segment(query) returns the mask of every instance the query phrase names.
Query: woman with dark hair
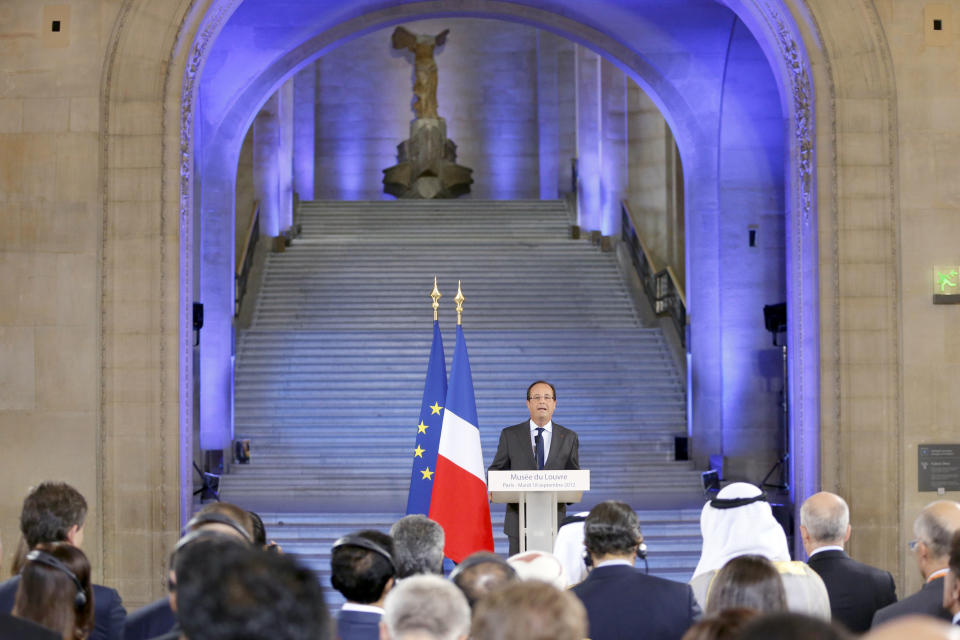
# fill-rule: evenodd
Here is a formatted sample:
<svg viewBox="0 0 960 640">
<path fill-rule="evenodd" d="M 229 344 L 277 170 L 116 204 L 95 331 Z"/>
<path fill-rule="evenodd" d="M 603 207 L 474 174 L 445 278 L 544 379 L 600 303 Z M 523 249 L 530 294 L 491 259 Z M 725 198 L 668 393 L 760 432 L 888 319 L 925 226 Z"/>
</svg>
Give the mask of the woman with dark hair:
<svg viewBox="0 0 960 640">
<path fill-rule="evenodd" d="M 65 542 L 40 544 L 25 557 L 12 614 L 39 624 L 60 634 L 64 640 L 85 640 L 93 627 L 94 605 L 89 563 L 82 550 Z"/>
<path fill-rule="evenodd" d="M 759 615 L 756 610 L 745 608 L 730 608 L 704 618 L 689 629 L 684 635 L 682 640 L 734 640 L 738 638 L 742 629 L 754 618 Z"/>
<path fill-rule="evenodd" d="M 730 608 L 749 608 L 761 613 L 787 611 L 786 593 L 779 572 L 772 562 L 762 555 L 743 555 L 734 558 L 725 564 L 715 576 L 709 588 L 705 613 L 709 616 Z"/>
</svg>

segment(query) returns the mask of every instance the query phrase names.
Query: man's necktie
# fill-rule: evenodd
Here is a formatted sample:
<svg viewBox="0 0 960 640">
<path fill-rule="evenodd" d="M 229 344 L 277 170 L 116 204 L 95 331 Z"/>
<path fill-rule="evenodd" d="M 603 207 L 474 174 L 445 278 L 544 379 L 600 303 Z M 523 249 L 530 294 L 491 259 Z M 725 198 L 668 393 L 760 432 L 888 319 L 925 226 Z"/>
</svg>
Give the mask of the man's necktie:
<svg viewBox="0 0 960 640">
<path fill-rule="evenodd" d="M 535 438 L 535 453 L 537 461 L 537 465 L 538 470 L 544 469 L 545 460 L 544 449 L 544 442 L 542 434 L 544 430 L 543 426 L 536 429 L 537 432 Z"/>
</svg>

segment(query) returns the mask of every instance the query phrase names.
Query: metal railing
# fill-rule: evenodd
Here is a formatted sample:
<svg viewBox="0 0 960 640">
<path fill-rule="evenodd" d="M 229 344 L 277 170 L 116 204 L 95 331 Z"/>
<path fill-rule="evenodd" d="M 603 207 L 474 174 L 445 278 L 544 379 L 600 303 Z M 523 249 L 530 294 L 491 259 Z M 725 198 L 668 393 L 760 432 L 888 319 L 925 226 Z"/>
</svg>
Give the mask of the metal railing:
<svg viewBox="0 0 960 640">
<path fill-rule="evenodd" d="M 621 238 L 629 246 L 630 257 L 645 293 L 657 316 L 669 316 L 675 327 L 682 345 L 686 347 L 686 328 L 687 320 L 685 296 L 671 267 L 657 270 L 651 254 L 634 226 L 632 215 L 626 202 L 621 202 Z"/>
<path fill-rule="evenodd" d="M 239 317 L 242 301 L 247 289 L 248 279 L 253 263 L 254 252 L 259 238 L 259 224 L 260 206 L 259 202 L 254 202 L 253 210 L 242 251 L 239 255 L 235 273 L 235 310 L 234 317 Z"/>
</svg>

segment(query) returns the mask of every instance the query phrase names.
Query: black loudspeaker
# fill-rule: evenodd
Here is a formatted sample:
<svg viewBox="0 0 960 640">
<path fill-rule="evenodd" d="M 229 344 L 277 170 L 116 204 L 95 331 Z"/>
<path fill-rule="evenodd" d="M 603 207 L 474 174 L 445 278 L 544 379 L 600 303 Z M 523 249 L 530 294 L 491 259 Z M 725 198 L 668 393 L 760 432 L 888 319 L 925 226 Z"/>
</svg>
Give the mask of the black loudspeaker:
<svg viewBox="0 0 960 640">
<path fill-rule="evenodd" d="M 194 302 L 192 308 L 193 328 L 196 332 L 203 328 L 204 321 L 204 312 L 202 303 Z"/>
<path fill-rule="evenodd" d="M 786 302 L 772 305 L 765 305 L 763 309 L 764 315 L 765 326 L 768 331 L 772 333 L 784 332 L 787 328 L 787 313 Z"/>
<path fill-rule="evenodd" d="M 675 461 L 684 461 L 689 460 L 689 439 L 685 436 L 675 436 Z"/>
</svg>

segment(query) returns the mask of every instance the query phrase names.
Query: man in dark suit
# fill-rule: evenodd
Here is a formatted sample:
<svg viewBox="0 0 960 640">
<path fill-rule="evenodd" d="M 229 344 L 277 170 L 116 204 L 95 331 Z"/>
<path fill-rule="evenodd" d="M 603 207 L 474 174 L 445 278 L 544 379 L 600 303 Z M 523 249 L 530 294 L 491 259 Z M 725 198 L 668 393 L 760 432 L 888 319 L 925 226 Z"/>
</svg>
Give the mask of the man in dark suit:
<svg viewBox="0 0 960 640">
<path fill-rule="evenodd" d="M 393 557 L 394 547 L 391 537 L 376 530 L 364 530 L 342 537 L 334 543 L 331 553 L 331 583 L 347 600 L 337 616 L 337 637 L 341 640 L 379 640 L 384 600 L 395 583 L 396 567 Z"/>
<path fill-rule="evenodd" d="M 872 626 L 876 626 L 893 618 L 911 614 L 924 614 L 940 618 L 949 622 L 953 615 L 943 607 L 944 589 L 944 578 L 949 570 L 948 564 L 951 538 L 960 528 L 960 504 L 953 501 L 941 500 L 928 504 L 914 522 L 914 531 L 915 539 L 909 544 L 925 582 L 920 591 L 900 601 L 887 606 L 877 611 L 873 617 Z"/>
<path fill-rule="evenodd" d="M 69 484 L 58 482 L 45 482 L 32 489 L 25 499 L 22 507 L 20 527 L 28 548 L 33 549 L 40 543 L 67 542 L 78 547 L 82 546 L 84 521 L 87 511 L 86 499 Z M 122 640 L 126 613 L 119 595 L 116 590 L 94 583 L 94 627 L 88 640 Z M 10 613 L 13 608 L 20 577 L 15 576 L 0 584 L 0 613 Z"/>
<path fill-rule="evenodd" d="M 579 442 L 576 432 L 551 422 L 557 403 L 556 390 L 551 383 L 539 380 L 529 386 L 527 392 L 527 405 L 530 415 L 530 420 L 502 429 L 497 451 L 488 471 L 545 469 L 550 470 L 579 470 Z M 507 505 L 503 529 L 509 540 L 509 555 L 519 553 L 519 509 L 517 503 L 511 503 Z M 565 516 L 565 505 L 558 505 L 557 523 Z"/>
<path fill-rule="evenodd" d="M 593 567 L 583 582 L 570 589 L 582 601 L 586 609 L 589 623 L 589 637 L 593 640 L 617 640 L 627 638 L 635 640 L 674 640 L 682 637 L 701 614 L 690 585 L 648 575 L 633 567 L 638 548 L 643 540 L 636 513 L 625 502 L 607 501 L 594 506 L 584 522 L 584 543 Z"/>
<path fill-rule="evenodd" d="M 868 631 L 874 614 L 879 609 L 896 602 L 895 583 L 890 573 L 853 560 L 844 552 L 844 543 L 850 538 L 849 510 L 847 504 L 840 496 L 827 492 L 820 492 L 807 499 L 801 507 L 801 537 L 808 556 L 808 565 L 821 576 L 827 590 L 833 619 L 845 625 L 849 630 L 859 634 Z"/>
</svg>

